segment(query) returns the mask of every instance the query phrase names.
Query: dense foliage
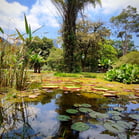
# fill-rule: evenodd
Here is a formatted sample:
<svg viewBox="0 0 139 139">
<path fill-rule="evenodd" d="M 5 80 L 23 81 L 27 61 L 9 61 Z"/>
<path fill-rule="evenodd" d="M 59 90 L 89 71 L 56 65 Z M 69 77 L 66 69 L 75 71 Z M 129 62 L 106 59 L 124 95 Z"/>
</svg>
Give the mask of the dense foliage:
<svg viewBox="0 0 139 139">
<path fill-rule="evenodd" d="M 139 65 L 139 51 L 133 51 L 119 58 L 119 60 L 112 66 L 114 67 L 118 67 L 122 65 L 127 63 L 131 64 L 135 64 Z"/>
<path fill-rule="evenodd" d="M 137 65 L 125 64 L 119 67 L 120 68 L 116 68 L 109 70 L 106 74 L 105 79 L 109 80 L 110 81 L 116 81 L 124 83 L 139 83 L 139 66 Z"/>
<path fill-rule="evenodd" d="M 31 43 L 30 42 L 28 46 L 30 57 L 30 61 L 31 59 L 30 64 L 31 68 L 33 67 L 34 69 L 35 74 L 36 72 L 40 73 L 41 69 L 41 67 L 45 64 L 48 57 L 50 53 L 50 51 L 53 46 L 53 40 L 51 39 L 45 38 L 47 37 L 39 38 L 38 36 L 34 36 L 36 37 L 33 37 L 33 39 Z M 28 44 L 28 40 L 26 40 L 26 44 Z"/>
<path fill-rule="evenodd" d="M 78 69 L 80 66 L 80 71 L 89 72 L 96 72 L 98 69 L 98 65 L 99 61 L 98 60 L 102 57 L 108 58 L 113 59 L 111 58 L 115 56 L 116 55 L 112 53 L 116 53 L 116 51 L 114 52 L 113 49 L 114 49 L 109 43 L 108 45 L 107 39 L 110 35 L 110 31 L 109 29 L 105 27 L 104 23 L 100 22 L 95 22 L 84 20 L 86 21 L 79 21 L 77 24 L 77 44 L 75 54 L 76 55 L 76 59 L 78 59 Z M 111 53 L 112 54 L 114 55 L 112 57 Z M 107 48 L 109 49 L 105 49 L 105 47 Z M 76 70 L 77 72 L 77 69 Z M 79 69 L 78 70 L 79 72 Z"/>
<path fill-rule="evenodd" d="M 64 64 L 63 63 L 63 50 L 59 48 L 53 47 L 50 51 L 50 53 L 49 57 L 48 57 L 46 62 L 47 62 L 46 70 L 47 69 L 48 70 L 59 71 L 63 71 Z"/>
</svg>

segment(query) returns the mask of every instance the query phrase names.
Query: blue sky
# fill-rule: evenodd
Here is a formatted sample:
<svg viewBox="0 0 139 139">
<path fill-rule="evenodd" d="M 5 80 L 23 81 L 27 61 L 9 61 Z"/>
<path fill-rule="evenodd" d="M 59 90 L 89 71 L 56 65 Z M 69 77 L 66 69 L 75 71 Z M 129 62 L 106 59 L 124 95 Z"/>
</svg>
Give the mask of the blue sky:
<svg viewBox="0 0 139 139">
<path fill-rule="evenodd" d="M 11 34 L 15 32 L 15 28 L 17 28 L 22 32 L 24 32 L 24 20 L 23 16 L 25 12 L 26 15 L 28 20 L 33 30 L 37 29 L 38 28 L 43 25 L 45 26 L 41 29 L 41 31 L 40 29 L 36 35 L 39 35 L 40 37 L 45 36 L 49 38 L 56 39 L 59 34 L 58 31 L 60 29 L 61 21 L 60 23 L 60 18 L 55 7 L 54 6 L 51 2 L 51 0 L 0 0 L 0 26 L 4 29 L 7 34 Z M 88 19 L 92 21 L 102 21 L 106 23 L 107 26 L 110 17 L 118 15 L 122 10 L 122 9 L 128 7 L 126 6 L 130 5 L 137 8 L 139 12 L 139 0 L 101 0 L 102 2 L 102 7 L 98 6 L 94 9 L 92 5 L 89 5 L 86 7 L 84 12 Z"/>
</svg>

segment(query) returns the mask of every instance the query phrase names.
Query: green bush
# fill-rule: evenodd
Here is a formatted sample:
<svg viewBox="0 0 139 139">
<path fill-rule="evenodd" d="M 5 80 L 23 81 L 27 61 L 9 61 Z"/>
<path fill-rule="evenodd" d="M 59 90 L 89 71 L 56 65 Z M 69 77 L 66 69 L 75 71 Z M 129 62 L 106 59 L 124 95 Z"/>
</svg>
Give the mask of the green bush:
<svg viewBox="0 0 139 139">
<path fill-rule="evenodd" d="M 115 68 L 116 67 L 120 67 L 121 65 L 129 63 L 127 64 L 135 64 L 139 65 L 139 51 L 133 51 L 119 58 L 119 60 L 115 63 L 116 64 L 112 66 Z"/>
<path fill-rule="evenodd" d="M 139 83 L 139 66 L 137 65 L 125 64 L 119 67 L 120 68 L 116 68 L 109 70 L 106 74 L 105 79 L 111 81 L 116 81 L 126 83 L 130 83 L 128 84 L 133 83 Z"/>
</svg>

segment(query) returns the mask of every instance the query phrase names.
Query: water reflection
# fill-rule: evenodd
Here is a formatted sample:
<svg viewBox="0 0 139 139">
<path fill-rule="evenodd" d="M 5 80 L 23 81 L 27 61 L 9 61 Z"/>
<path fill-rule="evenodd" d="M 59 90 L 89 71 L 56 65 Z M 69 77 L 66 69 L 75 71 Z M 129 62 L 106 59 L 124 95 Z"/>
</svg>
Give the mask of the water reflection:
<svg viewBox="0 0 139 139">
<path fill-rule="evenodd" d="M 1 138 L 3 139 L 7 138 L 24 139 L 43 139 L 47 138 L 56 139 L 59 137 L 66 139 L 116 139 L 118 138 L 114 135 L 106 131 L 104 127 L 102 122 L 95 119 L 90 119 L 87 115 L 83 114 L 77 115 L 70 115 L 72 119 L 72 121 L 66 122 L 62 122 L 58 121 L 56 117 L 60 114 L 64 114 L 69 115 L 66 113 L 66 109 L 72 108 L 75 103 L 83 104 L 81 103 L 87 103 L 92 105 L 92 109 L 99 112 L 104 113 L 110 110 L 114 107 L 127 107 L 126 112 L 130 112 L 134 107 L 134 109 L 139 108 L 139 104 L 133 104 L 128 102 L 128 99 L 122 98 L 122 97 L 117 99 L 113 98 L 109 99 L 105 98 L 101 99 L 92 98 L 88 98 L 83 96 L 79 96 L 75 93 L 61 94 L 62 93 L 58 94 L 52 92 L 43 96 L 41 99 L 36 102 L 24 102 L 24 98 L 20 103 L 12 103 L 9 101 L 1 100 L 0 115 L 0 122 L 1 126 L 0 130 Z M 73 130 L 71 130 L 71 124 L 74 122 L 79 122 L 77 121 L 82 121 L 87 123 L 90 127 L 90 129 L 86 131 L 80 133 Z"/>
<path fill-rule="evenodd" d="M 94 129 L 90 129 L 86 131 L 80 133 L 79 135 L 79 139 L 118 139 L 116 137 L 104 134 L 101 134 L 103 130 L 104 131 L 106 130 L 101 126 L 97 127 L 99 128 Z"/>
<path fill-rule="evenodd" d="M 19 103 L 4 105 L 4 111 L 2 107 L 1 108 L 1 125 L 2 125 L 0 130 L 1 134 L 1 138 L 13 138 L 11 137 L 18 138 L 27 138 L 40 139 L 45 137 L 52 136 L 56 135 L 57 131 L 59 128 L 60 124 L 58 120 L 56 120 L 57 112 L 55 112 L 55 110 L 58 106 L 55 103 L 55 99 L 52 99 L 51 102 L 45 105 L 43 105 L 40 103 L 36 104 L 38 105 L 34 105 L 32 104 L 23 102 Z"/>
<path fill-rule="evenodd" d="M 59 123 L 56 119 L 57 113 L 49 107 L 52 103 L 53 106 L 54 104 L 54 101 L 53 101 L 47 105 L 44 106 L 40 104 L 36 107 L 32 106 L 28 109 L 32 114 L 33 110 L 36 114 L 36 116 L 34 118 L 32 117 L 29 119 L 33 129 L 35 129 L 35 132 L 39 131 L 39 136 L 46 137 L 50 136 L 54 136 L 57 132 L 57 128 L 58 129 L 60 124 Z M 55 108 L 54 106 L 52 107 Z"/>
</svg>

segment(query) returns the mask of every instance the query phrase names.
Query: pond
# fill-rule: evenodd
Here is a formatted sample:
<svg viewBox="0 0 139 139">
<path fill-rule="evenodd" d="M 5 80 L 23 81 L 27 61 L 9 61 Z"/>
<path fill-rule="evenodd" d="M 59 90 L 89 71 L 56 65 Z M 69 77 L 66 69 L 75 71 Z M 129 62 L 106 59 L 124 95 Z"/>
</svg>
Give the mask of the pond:
<svg viewBox="0 0 139 139">
<path fill-rule="evenodd" d="M 79 95 L 78 92 L 69 92 L 65 93 L 61 90 L 56 90 L 54 91 L 48 91 L 48 93 L 44 94 L 36 101 L 26 102 L 24 98 L 21 99 L 21 102 L 12 102 L 4 100 L 1 100 L 0 115 L 0 123 L 1 127 L 0 132 L 2 139 L 44 139 L 104 139 L 139 139 L 139 103 L 135 104 L 130 102 L 125 96 L 116 98 L 115 97 L 107 98 L 88 98 L 82 95 Z"/>
</svg>

